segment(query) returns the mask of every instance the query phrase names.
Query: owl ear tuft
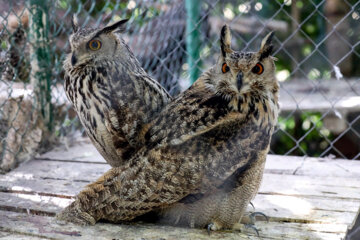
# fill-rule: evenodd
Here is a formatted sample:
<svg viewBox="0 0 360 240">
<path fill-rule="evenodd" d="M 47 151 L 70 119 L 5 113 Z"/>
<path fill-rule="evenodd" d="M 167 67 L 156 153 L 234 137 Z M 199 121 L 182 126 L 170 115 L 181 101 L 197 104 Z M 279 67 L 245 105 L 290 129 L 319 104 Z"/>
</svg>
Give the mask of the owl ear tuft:
<svg viewBox="0 0 360 240">
<path fill-rule="evenodd" d="M 231 47 L 231 33 L 230 29 L 228 25 L 224 25 L 221 30 L 220 38 L 220 42 L 221 48 L 222 57 L 225 58 L 227 53 L 231 53 L 232 52 Z"/>
<path fill-rule="evenodd" d="M 270 56 L 272 54 L 273 48 L 272 41 L 274 34 L 274 32 L 270 32 L 270 33 L 266 35 L 266 37 L 262 40 L 260 50 L 259 49 L 260 57 L 260 61 L 265 58 Z"/>
<path fill-rule="evenodd" d="M 73 30 L 73 33 L 76 33 L 77 32 L 79 28 L 78 19 L 76 14 L 73 14 L 71 22 Z"/>
<path fill-rule="evenodd" d="M 108 33 L 116 31 L 117 32 L 124 32 L 126 28 L 125 23 L 130 19 L 124 19 L 122 20 L 121 20 L 109 26 L 105 27 L 101 30 L 100 31 L 98 34 L 101 33 Z"/>
</svg>

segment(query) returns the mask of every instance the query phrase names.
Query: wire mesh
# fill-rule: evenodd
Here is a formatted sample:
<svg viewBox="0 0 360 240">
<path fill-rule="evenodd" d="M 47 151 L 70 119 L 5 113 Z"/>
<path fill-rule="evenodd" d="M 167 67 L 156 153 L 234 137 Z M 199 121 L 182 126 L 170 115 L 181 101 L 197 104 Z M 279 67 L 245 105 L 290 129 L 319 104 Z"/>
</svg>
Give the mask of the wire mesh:
<svg viewBox="0 0 360 240">
<path fill-rule="evenodd" d="M 278 125 L 272 140 L 271 153 L 286 155 L 301 155 L 360 159 L 360 69 L 358 65 L 360 58 L 360 2 L 353 0 L 280 0 L 273 1 L 255 0 L 199 0 L 200 12 L 190 19 L 183 0 L 168 1 L 164 0 L 96 0 L 20 1 L 2 0 L 0 10 L 0 140 L 0 169 L 6 170 L 61 141 L 67 143 L 81 134 L 82 128 L 64 93 L 62 63 L 69 49 L 68 37 L 71 32 L 71 15 L 77 14 L 82 26 L 104 26 L 109 23 L 124 18 L 131 19 L 124 37 L 146 71 L 161 83 L 173 96 L 190 86 L 189 65 L 187 61 L 189 57 L 186 26 L 187 21 L 191 21 L 199 33 L 199 58 L 194 62 L 200 72 L 214 64 L 219 54 L 219 30 L 224 23 L 229 24 L 233 32 L 233 48 L 239 50 L 256 50 L 262 37 L 269 31 L 275 31 L 275 38 L 277 74 L 281 87 L 280 103 L 282 110 Z M 37 27 L 43 31 L 40 36 L 36 31 Z"/>
</svg>

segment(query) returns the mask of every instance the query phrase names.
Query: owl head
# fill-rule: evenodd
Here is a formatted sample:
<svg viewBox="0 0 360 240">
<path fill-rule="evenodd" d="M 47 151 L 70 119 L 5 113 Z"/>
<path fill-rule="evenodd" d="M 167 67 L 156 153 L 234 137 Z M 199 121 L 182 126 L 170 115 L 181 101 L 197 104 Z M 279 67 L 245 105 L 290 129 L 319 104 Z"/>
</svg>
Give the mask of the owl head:
<svg viewBox="0 0 360 240">
<path fill-rule="evenodd" d="M 238 95 L 253 91 L 257 91 L 261 92 L 277 90 L 278 84 L 275 75 L 275 66 L 274 62 L 275 58 L 271 56 L 273 48 L 271 44 L 273 32 L 269 33 L 262 41 L 260 48 L 257 52 L 239 52 L 231 49 L 231 37 L 230 28 L 226 25 L 221 30 L 220 39 L 221 54 L 215 66 L 211 69 L 212 73 L 212 77 L 208 81 L 217 93 L 227 98 L 237 97 Z"/>
<path fill-rule="evenodd" d="M 73 33 L 71 35 L 69 39 L 70 44 L 71 48 L 71 52 L 68 56 L 66 62 L 73 67 L 90 64 L 95 61 L 101 61 L 106 59 L 110 59 L 109 57 L 116 55 L 123 51 L 128 51 L 127 47 L 118 34 L 124 31 L 125 27 L 124 23 L 125 24 L 129 19 L 121 20 L 109 26 L 101 28 L 80 28 L 76 17 L 74 16 L 72 20 Z"/>
</svg>

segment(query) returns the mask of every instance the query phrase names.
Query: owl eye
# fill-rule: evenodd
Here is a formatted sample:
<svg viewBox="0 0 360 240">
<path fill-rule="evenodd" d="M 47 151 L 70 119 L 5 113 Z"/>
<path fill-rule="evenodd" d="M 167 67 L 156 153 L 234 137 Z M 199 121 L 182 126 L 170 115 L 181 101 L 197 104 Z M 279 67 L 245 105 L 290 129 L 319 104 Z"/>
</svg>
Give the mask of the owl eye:
<svg viewBox="0 0 360 240">
<path fill-rule="evenodd" d="M 257 63 L 252 69 L 252 72 L 256 74 L 261 75 L 263 73 L 264 69 L 263 65 L 261 63 Z"/>
<path fill-rule="evenodd" d="M 94 39 L 90 41 L 89 40 L 88 46 L 91 50 L 95 51 L 100 49 L 101 47 L 101 42 L 98 40 Z"/>
<path fill-rule="evenodd" d="M 230 69 L 225 62 L 224 64 L 223 62 L 222 68 L 222 72 L 225 73 L 229 71 Z"/>
</svg>

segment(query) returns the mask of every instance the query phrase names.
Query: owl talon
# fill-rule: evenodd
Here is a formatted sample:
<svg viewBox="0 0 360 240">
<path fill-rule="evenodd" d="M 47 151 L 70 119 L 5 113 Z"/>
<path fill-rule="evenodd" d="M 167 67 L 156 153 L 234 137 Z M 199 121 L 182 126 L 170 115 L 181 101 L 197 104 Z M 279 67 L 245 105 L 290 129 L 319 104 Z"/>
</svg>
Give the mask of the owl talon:
<svg viewBox="0 0 360 240">
<path fill-rule="evenodd" d="M 211 223 L 207 225 L 207 230 L 209 237 L 211 233 L 211 231 L 214 229 L 211 229 L 215 226 L 213 225 L 215 224 Z"/>
<path fill-rule="evenodd" d="M 211 231 L 215 231 L 223 229 L 221 228 L 223 227 L 215 222 L 208 224 L 207 227 L 207 231 L 210 236 Z"/>
<path fill-rule="evenodd" d="M 258 229 L 253 225 L 255 224 L 245 224 L 245 228 L 249 229 L 247 228 L 253 229 L 256 233 L 259 238 L 259 233 Z"/>
<path fill-rule="evenodd" d="M 258 215 L 262 216 L 267 220 L 265 221 L 269 222 L 269 219 L 264 213 L 260 212 L 254 212 L 249 215 L 249 216 L 251 220 L 251 224 L 252 224 L 254 225 L 256 220 L 256 216 Z"/>
<path fill-rule="evenodd" d="M 254 211 L 255 209 L 255 208 L 252 202 L 249 202 L 249 203 L 252 207 Z"/>
</svg>

